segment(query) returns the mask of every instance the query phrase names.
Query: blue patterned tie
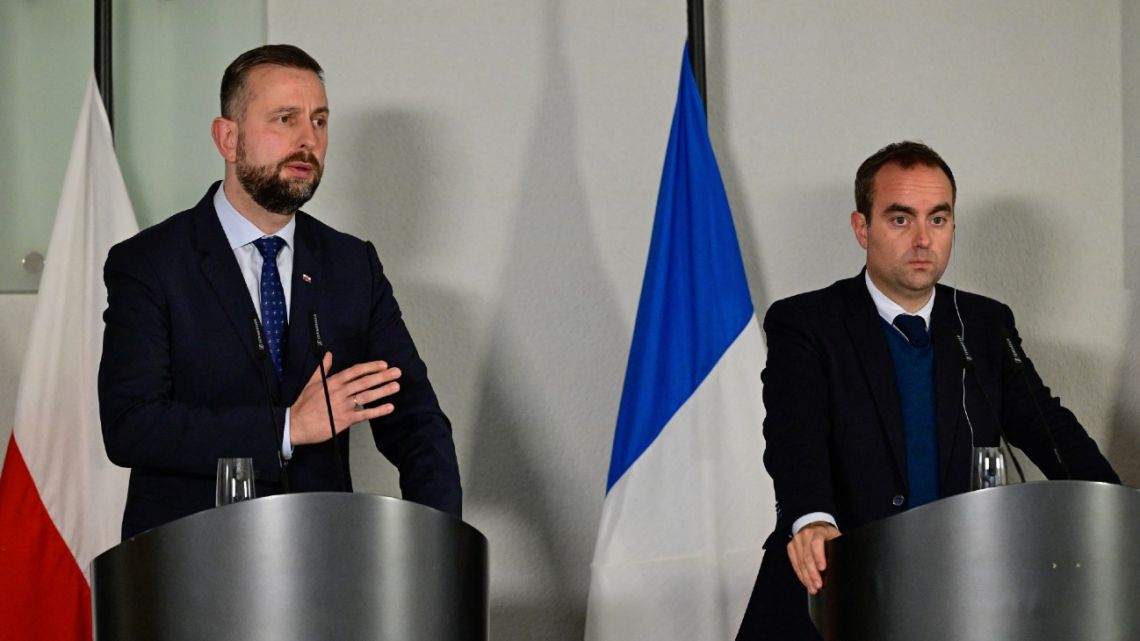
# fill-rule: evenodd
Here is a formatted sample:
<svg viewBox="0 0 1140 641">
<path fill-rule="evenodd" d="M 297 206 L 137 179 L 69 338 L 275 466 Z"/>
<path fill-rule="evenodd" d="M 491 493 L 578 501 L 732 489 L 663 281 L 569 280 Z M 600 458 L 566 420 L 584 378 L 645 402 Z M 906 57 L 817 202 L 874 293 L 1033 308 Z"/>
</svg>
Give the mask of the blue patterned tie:
<svg viewBox="0 0 1140 641">
<path fill-rule="evenodd" d="M 277 236 L 269 236 L 253 241 L 263 258 L 263 262 L 260 280 L 260 295 L 261 319 L 264 327 L 269 351 L 278 381 L 283 380 L 283 353 L 286 339 L 287 317 L 284 293 L 277 265 L 277 256 L 285 241 Z"/>
</svg>

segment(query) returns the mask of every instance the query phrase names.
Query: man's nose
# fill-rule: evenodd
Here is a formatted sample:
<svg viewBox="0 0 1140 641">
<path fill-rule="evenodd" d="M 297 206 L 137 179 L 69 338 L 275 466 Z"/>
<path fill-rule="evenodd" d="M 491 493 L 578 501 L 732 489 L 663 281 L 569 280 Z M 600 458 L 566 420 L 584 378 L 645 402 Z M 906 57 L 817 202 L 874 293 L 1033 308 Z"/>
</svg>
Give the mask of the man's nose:
<svg viewBox="0 0 1140 641">
<path fill-rule="evenodd" d="M 925 224 L 919 223 L 921 224 L 916 225 L 916 230 L 914 238 L 914 244 L 916 247 L 925 248 L 930 246 L 930 235 Z"/>
<path fill-rule="evenodd" d="M 300 128 L 298 144 L 301 149 L 307 150 L 311 150 L 316 146 L 318 137 L 317 130 L 317 126 L 310 120 Z"/>
</svg>

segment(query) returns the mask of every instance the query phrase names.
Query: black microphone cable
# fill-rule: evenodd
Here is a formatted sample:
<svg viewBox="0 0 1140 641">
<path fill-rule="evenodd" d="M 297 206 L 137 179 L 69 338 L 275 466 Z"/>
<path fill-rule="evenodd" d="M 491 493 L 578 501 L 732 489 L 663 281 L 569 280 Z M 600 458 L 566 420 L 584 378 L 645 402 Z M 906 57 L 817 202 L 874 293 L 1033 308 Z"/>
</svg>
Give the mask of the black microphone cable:
<svg viewBox="0 0 1140 641">
<path fill-rule="evenodd" d="M 974 359 L 970 353 L 964 338 L 965 330 L 964 323 L 957 305 L 957 290 L 954 289 L 954 302 L 962 333 L 956 336 L 962 360 L 963 374 L 963 396 L 962 400 L 963 410 L 969 423 L 969 417 L 966 411 L 965 390 L 965 379 L 969 373 L 980 393 L 987 411 L 997 423 L 999 430 L 999 437 L 1018 475 L 1020 482 L 1025 483 L 1024 473 L 1019 461 L 1015 455 L 1006 435 L 1000 416 L 997 412 L 978 376 Z"/>
</svg>

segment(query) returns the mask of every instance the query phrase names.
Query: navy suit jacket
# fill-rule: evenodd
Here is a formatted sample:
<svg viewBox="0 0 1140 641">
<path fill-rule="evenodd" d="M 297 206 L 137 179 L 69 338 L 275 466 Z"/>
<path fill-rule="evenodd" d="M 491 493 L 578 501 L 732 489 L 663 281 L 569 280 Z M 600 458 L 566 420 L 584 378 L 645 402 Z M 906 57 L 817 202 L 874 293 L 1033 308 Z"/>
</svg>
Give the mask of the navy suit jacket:
<svg viewBox="0 0 1140 641">
<path fill-rule="evenodd" d="M 806 592 L 792 571 L 785 552 L 794 520 L 813 511 L 833 514 L 842 532 L 908 509 L 905 440 L 894 369 L 881 320 L 861 274 L 823 289 L 775 302 L 765 317 L 768 354 L 763 372 L 765 464 L 773 480 L 777 503 L 777 526 L 765 544 L 765 559 L 738 639 L 818 639 L 806 611 Z M 1073 478 L 1120 483 L 1118 478 L 1073 414 L 1051 395 L 1027 358 L 1021 371 L 1013 367 L 1005 337 L 1021 348 L 1011 309 L 995 300 L 938 285 L 930 326 L 933 345 L 939 478 L 942 497 L 969 491 L 972 447 L 997 445 L 1001 431 L 1050 478 L 1065 478 L 1034 405 L 1040 405 Z M 975 366 L 966 375 L 958 335 L 962 334 Z"/>
<path fill-rule="evenodd" d="M 364 361 L 383 360 L 402 369 L 401 390 L 390 399 L 396 411 L 370 423 L 375 443 L 384 456 L 398 467 L 403 497 L 460 516 L 461 490 L 450 424 L 440 407 L 372 243 L 338 232 L 304 213 L 297 212 L 290 310 L 283 379 L 278 385 L 268 358 L 258 357 L 253 328 L 255 307 L 212 204 L 217 182 L 194 208 L 180 213 L 111 248 L 104 270 L 108 301 L 98 387 L 104 443 L 111 462 L 132 469 L 122 530 L 125 538 L 164 523 L 213 506 L 217 459 L 224 457 L 253 457 L 260 495 L 280 492 L 277 454 L 286 412 L 318 366 L 310 342 L 309 313 L 317 313 L 324 343 L 333 354 L 332 373 Z M 333 448 L 340 447 L 342 460 L 348 465 L 349 434 L 320 444 L 296 447 L 287 469 L 292 491 L 336 490 L 340 486 Z"/>
</svg>

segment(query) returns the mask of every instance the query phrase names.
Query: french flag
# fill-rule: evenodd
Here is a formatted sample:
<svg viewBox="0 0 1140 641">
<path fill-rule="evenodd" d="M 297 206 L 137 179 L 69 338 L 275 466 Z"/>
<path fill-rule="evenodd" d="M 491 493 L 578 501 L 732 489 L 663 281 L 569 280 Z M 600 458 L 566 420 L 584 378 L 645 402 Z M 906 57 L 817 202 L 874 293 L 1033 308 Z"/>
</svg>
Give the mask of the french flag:
<svg viewBox="0 0 1140 641">
<path fill-rule="evenodd" d="M 687 47 L 683 58 L 678 96 L 665 160 L 649 252 L 619 411 L 589 590 L 586 639 L 590 641 L 733 639 L 738 631 L 761 559 L 763 541 L 775 524 L 774 494 L 763 464 L 761 374 L 766 354 L 751 300 L 729 205 L 708 134 L 704 108 L 692 74 Z"/>
<path fill-rule="evenodd" d="M 0 478 L 0 638 L 18 640 L 88 641 L 93 637 L 89 567 L 92 558 L 118 543 L 129 472 L 110 463 L 103 448 L 96 395 L 96 375 L 100 358 L 106 293 L 102 278 L 102 265 L 111 246 L 139 231 L 114 152 L 111 130 L 92 74 L 89 79 L 48 249 L 19 385 L 15 419 Z"/>
</svg>

